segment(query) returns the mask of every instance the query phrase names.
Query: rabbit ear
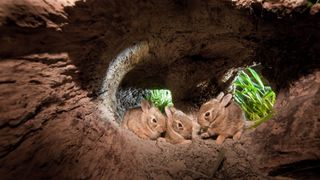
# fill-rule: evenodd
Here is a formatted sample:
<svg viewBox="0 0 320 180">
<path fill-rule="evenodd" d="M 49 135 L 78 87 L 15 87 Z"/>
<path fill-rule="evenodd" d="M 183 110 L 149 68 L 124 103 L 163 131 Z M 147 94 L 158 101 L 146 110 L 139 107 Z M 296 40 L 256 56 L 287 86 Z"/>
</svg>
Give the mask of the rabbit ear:
<svg viewBox="0 0 320 180">
<path fill-rule="evenodd" d="M 151 107 L 150 103 L 149 102 L 149 101 L 143 99 L 142 101 L 141 99 L 141 107 L 143 112 L 148 112 Z"/>
<path fill-rule="evenodd" d="M 172 113 L 178 112 L 177 111 L 177 109 L 175 107 L 171 106 L 169 107 Z"/>
<path fill-rule="evenodd" d="M 222 93 L 221 91 L 218 96 L 215 98 L 219 101 L 221 101 L 224 95 L 223 91 Z"/>
<path fill-rule="evenodd" d="M 165 112 L 168 118 L 171 119 L 172 119 L 172 115 L 171 108 L 167 106 L 165 108 Z"/>
<path fill-rule="evenodd" d="M 221 102 L 222 107 L 223 106 L 227 106 L 230 101 L 232 98 L 232 94 L 226 94 L 228 95 L 224 96 Z"/>
<path fill-rule="evenodd" d="M 170 128 L 172 127 L 173 121 L 172 117 L 172 113 L 170 109 L 171 108 L 167 106 L 166 108 L 165 106 L 165 111 L 167 118 L 168 116 L 167 121 L 167 127 Z"/>
</svg>

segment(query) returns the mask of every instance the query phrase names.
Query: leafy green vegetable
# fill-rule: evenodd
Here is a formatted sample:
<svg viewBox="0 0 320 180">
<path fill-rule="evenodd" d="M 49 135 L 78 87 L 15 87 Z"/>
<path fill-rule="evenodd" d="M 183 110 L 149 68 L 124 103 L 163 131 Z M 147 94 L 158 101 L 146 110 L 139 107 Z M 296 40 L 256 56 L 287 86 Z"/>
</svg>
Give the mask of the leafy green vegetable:
<svg viewBox="0 0 320 180">
<path fill-rule="evenodd" d="M 255 122 L 255 126 L 259 125 L 272 117 L 273 114 L 272 109 L 275 102 L 276 96 L 275 92 L 270 87 L 265 85 L 263 81 L 255 70 L 249 67 L 248 69 L 240 72 L 233 85 L 234 87 L 234 92 L 233 92 L 235 100 L 241 107 L 245 113 L 247 119 Z"/>
<path fill-rule="evenodd" d="M 157 107 L 162 112 L 164 112 L 164 108 L 167 106 L 171 106 L 173 105 L 172 100 L 172 96 L 170 91 L 169 90 L 159 89 L 153 89 L 155 90 L 150 90 L 150 92 L 145 98 L 149 101 L 153 103 L 153 105 Z"/>
</svg>

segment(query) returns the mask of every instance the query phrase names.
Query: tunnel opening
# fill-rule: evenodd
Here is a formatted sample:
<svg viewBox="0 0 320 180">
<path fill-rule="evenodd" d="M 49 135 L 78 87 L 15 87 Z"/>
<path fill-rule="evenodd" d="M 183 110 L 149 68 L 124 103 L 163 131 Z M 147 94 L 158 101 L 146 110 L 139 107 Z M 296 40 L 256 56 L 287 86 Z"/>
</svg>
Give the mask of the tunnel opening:
<svg viewBox="0 0 320 180">
<path fill-rule="evenodd" d="M 152 92 L 162 91 L 166 92 L 170 92 L 170 98 L 174 106 L 178 105 L 179 109 L 183 109 L 183 112 L 190 114 L 197 112 L 201 104 L 212 98 L 216 97 L 222 88 L 218 86 L 224 84 L 225 87 L 230 87 L 225 90 L 225 93 L 231 93 L 234 97 L 233 101 L 244 106 L 243 111 L 245 111 L 246 106 L 259 106 L 256 104 L 250 104 L 249 100 L 239 101 L 239 94 L 251 93 L 250 95 L 246 94 L 246 96 L 250 97 L 257 101 L 261 100 L 265 97 L 269 97 L 268 94 L 273 94 L 270 101 L 269 109 L 264 113 L 260 114 L 259 119 L 250 117 L 249 112 L 246 114 L 247 120 L 256 120 L 256 127 L 273 116 L 271 111 L 275 102 L 276 97 L 275 93 L 269 85 L 269 82 L 261 74 L 261 65 L 246 66 L 247 68 L 241 66 L 231 68 L 219 73 L 221 78 L 214 77 L 208 78 L 204 81 L 200 81 L 196 87 L 197 95 L 192 94 L 177 98 L 174 93 L 177 93 L 175 86 L 171 86 L 173 82 L 168 83 L 166 77 L 170 77 L 170 68 L 172 64 L 167 67 L 163 66 L 161 70 L 165 69 L 164 73 L 157 73 L 154 75 L 152 71 L 144 71 L 143 76 L 138 76 L 140 69 L 160 69 L 156 66 L 148 61 L 140 61 L 135 65 L 122 76 L 116 88 L 116 120 L 117 124 L 121 124 L 122 119 L 126 111 L 132 108 L 141 107 L 141 100 L 146 99 L 155 104 L 157 103 L 151 97 Z M 192 140 L 192 150 L 186 152 L 189 146 L 172 145 L 156 140 L 155 143 L 165 151 L 172 152 L 179 152 L 178 157 L 186 159 L 193 158 L 192 153 L 201 151 L 200 149 L 209 146 L 212 150 L 215 163 L 219 161 L 219 152 L 224 152 L 223 148 L 231 149 L 239 143 L 230 138 L 226 140 L 222 148 L 216 145 L 217 136 L 214 136 L 209 139 L 205 139 L 201 140 L 197 139 Z M 193 56 L 187 60 L 183 58 L 181 63 L 179 60 L 174 61 L 174 65 L 179 62 L 179 67 L 185 67 L 183 63 L 189 63 L 195 61 L 205 62 L 205 64 L 214 64 L 218 62 L 214 61 L 204 60 L 202 56 Z M 135 140 L 130 139 L 133 143 L 142 144 L 147 149 L 152 148 L 151 141 L 146 141 L 134 135 Z M 250 157 L 246 155 L 245 159 L 237 158 L 225 162 L 224 158 L 217 166 L 221 167 L 223 162 L 227 164 L 235 162 L 239 162 Z M 188 79 L 188 75 L 190 71 L 184 71 L 182 78 L 176 74 L 171 80 Z M 238 87 L 240 82 L 239 77 L 251 82 L 252 87 L 245 89 L 249 84 L 244 83 L 241 89 Z M 199 175 L 198 172 L 190 173 L 192 177 L 215 177 L 205 174 Z M 193 63 L 191 68 L 198 69 L 205 65 L 193 66 L 198 63 Z M 242 144 L 249 140 L 247 134 L 244 139 L 240 141 Z M 127 137 L 134 133 L 127 131 L 123 131 Z M 165 153 L 160 155 L 162 158 L 167 158 L 169 155 Z M 163 106 L 156 106 L 163 112 Z M 220 167 L 217 171 L 224 172 Z M 190 76 L 196 76 L 193 71 Z M 168 106 L 171 103 L 163 103 Z M 196 98 L 202 97 L 202 100 Z M 161 137 L 165 137 L 162 133 Z M 173 92 L 169 87 L 172 87 Z M 253 136 L 250 133 L 249 137 Z M 254 93 L 261 93 L 257 95 Z M 113 72 L 117 72 L 115 69 Z M 255 97 L 250 96 L 255 95 Z"/>
<path fill-rule="evenodd" d="M 164 107 L 168 105 L 172 105 L 172 99 L 175 101 L 174 106 L 188 114 L 192 114 L 194 120 L 197 121 L 197 112 L 202 104 L 217 96 L 221 92 L 229 93 L 233 95 L 233 99 L 241 108 L 245 115 L 246 120 L 253 121 L 256 127 L 271 118 L 274 115 L 272 109 L 276 99 L 276 94 L 268 84 L 268 81 L 259 73 L 263 67 L 261 64 L 250 63 L 245 69 L 243 65 L 229 65 L 225 63 L 225 58 L 208 57 L 201 55 L 190 55 L 174 60 L 170 60 L 165 64 L 159 65 L 152 55 L 153 51 L 150 47 L 151 42 L 142 41 L 133 44 L 119 53 L 110 63 L 100 90 L 101 94 L 101 110 L 107 112 L 106 117 L 111 118 L 118 125 L 121 121 L 125 112 L 132 108 L 139 107 L 142 99 L 146 99 L 156 106 L 164 113 Z M 170 102 L 166 104 L 162 97 L 152 99 L 152 95 L 161 95 L 162 90 L 164 94 L 169 93 L 170 98 Z M 216 68 L 222 65 L 226 65 L 222 70 Z M 161 101 L 165 105 L 160 105 L 157 101 Z"/>
</svg>

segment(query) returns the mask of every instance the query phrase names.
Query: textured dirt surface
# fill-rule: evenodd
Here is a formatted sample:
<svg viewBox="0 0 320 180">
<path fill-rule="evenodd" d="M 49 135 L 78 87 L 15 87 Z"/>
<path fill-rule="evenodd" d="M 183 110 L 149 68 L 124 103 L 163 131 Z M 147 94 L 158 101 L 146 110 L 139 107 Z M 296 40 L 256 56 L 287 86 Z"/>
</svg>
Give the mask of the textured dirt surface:
<svg viewBox="0 0 320 180">
<path fill-rule="evenodd" d="M 229 2 L 219 1 L 119 1 L 108 2 L 91 0 L 78 1 L 74 4 L 70 1 L 7 1 L 0 1 L 0 175 L 1 179 L 182 179 L 192 179 L 215 177 L 221 179 L 263 179 L 281 176 L 290 177 L 301 177 L 300 173 L 318 177 L 319 157 L 320 148 L 319 141 L 319 68 L 320 36 L 318 32 L 320 25 L 319 16 L 296 16 L 280 19 L 273 16 L 260 17 L 256 11 L 238 10 Z M 143 141 L 129 132 L 119 129 L 117 125 L 109 122 L 107 117 L 103 117 L 97 106 L 101 103 L 99 97 L 109 64 L 122 51 L 140 41 L 146 41 L 150 47 L 147 58 L 125 77 L 122 87 L 166 87 L 172 90 L 177 104 L 197 104 L 227 87 L 230 81 L 222 81 L 238 68 L 257 62 L 262 64 L 262 72 L 279 93 L 276 108 L 277 114 L 272 120 L 253 131 L 245 134 L 240 142 L 233 142 L 230 138 L 221 147 L 215 145 L 213 140 L 195 140 L 189 145 L 173 145 L 160 141 Z"/>
</svg>

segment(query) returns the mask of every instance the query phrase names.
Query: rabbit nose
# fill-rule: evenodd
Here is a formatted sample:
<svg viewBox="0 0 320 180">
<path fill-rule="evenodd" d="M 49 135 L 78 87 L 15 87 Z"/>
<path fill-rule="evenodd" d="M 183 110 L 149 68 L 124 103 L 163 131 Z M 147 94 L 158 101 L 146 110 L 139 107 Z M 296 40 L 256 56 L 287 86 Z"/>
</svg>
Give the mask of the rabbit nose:
<svg viewBox="0 0 320 180">
<path fill-rule="evenodd" d="M 159 129 L 162 134 L 165 130 L 163 127 L 160 127 Z"/>
</svg>

